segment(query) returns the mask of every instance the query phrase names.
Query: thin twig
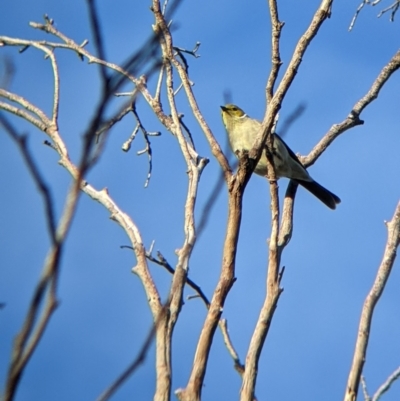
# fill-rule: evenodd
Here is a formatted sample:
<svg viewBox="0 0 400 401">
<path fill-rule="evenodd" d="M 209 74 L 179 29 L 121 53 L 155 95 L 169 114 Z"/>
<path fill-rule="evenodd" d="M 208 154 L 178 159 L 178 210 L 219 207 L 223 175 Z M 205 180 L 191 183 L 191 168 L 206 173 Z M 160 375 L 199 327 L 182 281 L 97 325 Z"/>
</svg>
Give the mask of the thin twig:
<svg viewBox="0 0 400 401">
<path fill-rule="evenodd" d="M 200 56 L 197 52 L 201 44 L 200 42 L 196 42 L 195 46 L 194 46 L 193 50 L 189 50 L 182 48 L 174 46 L 173 49 L 178 53 L 186 53 L 196 58 L 199 58 Z M 185 58 L 183 61 L 185 65 L 186 68 L 188 68 L 188 65 Z M 182 56 L 184 55 L 180 54 L 181 57 L 184 57 Z"/>
<path fill-rule="evenodd" d="M 361 384 L 363 392 L 364 400 L 365 401 L 371 401 L 371 397 L 369 396 L 365 379 L 363 375 L 361 375 Z"/>
<path fill-rule="evenodd" d="M 162 65 L 161 64 L 159 76 L 157 83 L 156 91 L 154 97 L 157 102 L 160 102 L 161 91 L 162 81 L 163 83 L 164 71 L 164 66 Z"/>
<path fill-rule="evenodd" d="M 148 171 L 144 187 L 147 187 L 150 181 L 152 170 L 152 152 L 151 143 L 149 139 L 149 134 L 147 130 L 145 129 L 137 112 L 136 107 L 136 103 L 134 100 L 132 103 L 132 112 L 137 122 L 137 125 L 141 131 L 146 145 L 144 150 L 136 152 L 139 155 L 146 153 L 147 153 L 148 157 Z"/>
<path fill-rule="evenodd" d="M 219 324 L 220 329 L 222 334 L 225 345 L 232 358 L 234 362 L 234 366 L 241 377 L 244 373 L 245 367 L 241 362 L 237 353 L 237 352 L 234 347 L 228 331 L 228 324 L 226 319 L 220 319 Z"/>
<path fill-rule="evenodd" d="M 175 275 L 175 269 L 171 266 L 159 250 L 157 253 L 157 259 L 152 254 L 152 246 L 151 249 L 146 252 L 146 258 L 152 262 L 156 264 L 165 268 L 170 274 Z M 202 290 L 200 286 L 199 286 L 188 277 L 186 277 L 186 281 L 187 285 L 194 289 L 197 293 L 198 297 L 202 299 L 207 308 L 209 307 L 209 301 L 208 299 Z M 121 249 L 127 248 L 128 249 L 134 249 L 131 247 L 126 245 L 122 245 Z"/>
<path fill-rule="evenodd" d="M 377 17 L 379 18 L 380 17 L 384 14 L 389 11 L 391 11 L 390 21 L 393 22 L 394 22 L 394 18 L 400 6 L 400 0 L 396 0 L 393 4 L 382 10 L 381 11 L 378 15 Z"/>
<path fill-rule="evenodd" d="M 231 339 L 228 333 L 227 319 L 220 319 L 219 325 L 226 347 L 234 362 L 235 369 L 237 370 L 240 375 L 242 375 L 244 371 L 244 365 L 240 361 L 239 357 L 234 347 Z M 210 303 L 208 299 L 202 290 L 200 286 L 187 277 L 185 282 L 192 288 L 196 291 L 198 297 L 202 299 L 207 309 L 210 307 Z M 169 264 L 160 252 L 157 253 L 158 260 L 153 257 L 148 256 L 150 260 L 166 268 L 172 275 L 176 272 Z"/>
<path fill-rule="evenodd" d="M 383 394 L 389 390 L 392 384 L 400 378 L 400 367 L 398 367 L 387 379 L 379 388 L 373 396 L 371 400 L 372 401 L 378 401 Z"/>
<path fill-rule="evenodd" d="M 4 102 L 0 102 L 0 109 L 8 112 L 24 119 L 29 122 L 40 130 L 42 131 L 46 129 L 47 125 L 38 119 L 33 116 L 28 112 L 19 108 Z M 2 91 L 0 88 L 0 96 L 2 95 Z"/>
<path fill-rule="evenodd" d="M 195 145 L 193 139 L 193 137 L 188 126 L 187 126 L 183 120 L 184 114 L 182 113 L 179 114 L 179 119 L 182 126 L 184 130 L 187 134 L 188 139 L 192 148 L 195 150 L 196 150 Z"/>
<path fill-rule="evenodd" d="M 375 1 L 367 0 L 363 0 L 358 7 L 351 21 L 350 25 L 348 29 L 350 31 L 353 29 L 356 21 L 360 12 L 366 4 L 367 5 L 376 6 L 377 4 L 381 2 L 381 0 L 373 0 Z M 394 20 L 395 15 L 397 12 L 400 6 L 400 0 L 394 0 L 396 1 L 386 8 L 382 9 L 377 16 L 378 18 L 382 16 L 385 12 L 391 11 L 390 21 L 393 22 Z"/>
<path fill-rule="evenodd" d="M 97 144 L 102 133 L 111 129 L 116 123 L 120 121 L 128 114 L 133 110 L 132 106 L 132 102 L 131 101 L 127 104 L 128 105 L 122 109 L 118 114 L 108 120 L 96 133 L 96 142 Z"/>
<path fill-rule="evenodd" d="M 231 339 L 228 332 L 227 321 L 226 319 L 220 319 L 219 325 L 226 347 L 234 362 L 234 367 L 242 377 L 244 370 L 244 365 L 240 361 L 239 357 L 234 347 Z M 157 255 L 157 259 L 152 255 L 152 251 L 154 244 L 154 240 L 150 247 L 149 251 L 146 252 L 146 257 L 152 262 L 165 268 L 169 273 L 173 275 L 175 274 L 175 270 L 168 262 L 162 254 L 158 250 Z M 186 277 L 186 284 L 196 291 L 196 295 L 187 298 L 190 299 L 197 297 L 202 299 L 207 309 L 210 307 L 210 302 L 199 285 L 197 284 L 188 277 Z M 120 248 L 125 248 L 132 249 L 132 247 L 124 245 Z"/>
<path fill-rule="evenodd" d="M 22 111 L 23 118 L 30 118 L 30 122 L 37 126 L 41 125 L 38 122 L 46 124 L 49 120 L 43 111 L 21 96 L 17 95 L 6 90 L 0 88 L 0 97 L 3 97 L 8 100 L 19 104 L 25 108 L 29 112 L 36 115 L 38 119 L 34 117 L 28 115 Z M 7 111 L 11 111 L 10 109 Z"/>
<path fill-rule="evenodd" d="M 353 28 L 360 12 L 365 5 L 370 3 L 370 0 L 363 0 L 358 7 L 355 13 L 355 14 L 352 19 L 349 27 L 348 29 L 350 32 Z"/>
<path fill-rule="evenodd" d="M 121 147 L 124 152 L 128 152 L 130 150 L 132 142 L 134 141 L 139 130 L 139 124 L 137 124 L 129 137 L 123 144 L 122 147 Z"/>
</svg>

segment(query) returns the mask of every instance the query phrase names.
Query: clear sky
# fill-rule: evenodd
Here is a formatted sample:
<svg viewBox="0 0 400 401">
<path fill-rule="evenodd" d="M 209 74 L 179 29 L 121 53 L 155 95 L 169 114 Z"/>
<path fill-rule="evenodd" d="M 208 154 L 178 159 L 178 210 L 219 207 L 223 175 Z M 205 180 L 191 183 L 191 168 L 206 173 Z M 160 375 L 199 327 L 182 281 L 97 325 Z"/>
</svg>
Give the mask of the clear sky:
<svg viewBox="0 0 400 401">
<path fill-rule="evenodd" d="M 343 398 L 362 305 L 373 281 L 383 253 L 387 232 L 384 221 L 390 220 L 400 196 L 400 71 L 392 76 L 376 101 L 360 116 L 366 123 L 343 134 L 309 171 L 314 178 L 343 199 L 336 211 L 331 211 L 301 187 L 296 198 L 293 237 L 281 260 L 286 269 L 282 284 L 284 288 L 260 362 L 256 395 L 261 400 L 337 400 Z M 136 260 L 130 251 L 119 249 L 129 240 L 100 205 L 83 195 L 64 251 L 59 289 L 60 303 L 37 350 L 26 369 L 16 401 L 94 400 L 135 357 L 152 323 L 141 282 L 130 272 Z M 301 103 L 307 107 L 284 138 L 294 151 L 306 155 L 333 124 L 343 121 L 355 103 L 365 94 L 380 71 L 399 48 L 400 20 L 390 23 L 388 14 L 376 19 L 380 6 L 364 8 L 352 33 L 347 29 L 360 0 L 335 1 L 332 14 L 308 49 L 280 113 L 281 122 Z M 173 18 L 175 46 L 192 49 L 197 41 L 201 42 L 198 59 L 188 58 L 197 101 L 216 138 L 225 146 L 226 140 L 219 109 L 226 93 L 252 117 L 262 119 L 265 107 L 265 85 L 270 66 L 270 25 L 266 1 L 186 1 Z M 155 239 L 155 250 L 160 250 L 173 266 L 176 262 L 175 250 L 183 245 L 183 206 L 187 184 L 184 162 L 174 138 L 157 122 L 142 98 L 137 108 L 148 131 L 161 131 L 162 135 L 152 139 L 154 164 L 151 182 L 146 190 L 147 158 L 135 154 L 145 146 L 139 136 L 127 155 L 120 148 L 135 127 L 133 117 L 128 116 L 112 130 L 102 159 L 89 174 L 88 181 L 98 189 L 107 187 L 119 206 L 133 217 L 148 247 Z M 0 134 L 0 186 L 2 190 L 0 214 L 0 301 L 7 304 L 0 312 L 0 380 L 3 388 L 13 340 L 22 323 L 49 246 L 42 201 L 14 144 L 2 130 Z M 236 281 L 227 300 L 223 316 L 228 319 L 230 334 L 243 362 L 265 293 L 266 245 L 270 227 L 269 192 L 266 180 L 253 176 L 246 191 L 236 270 Z M 60 129 L 74 162 L 79 158 L 82 135 L 93 112 L 99 92 L 97 67 L 80 61 L 71 51 L 57 51 L 61 77 Z M 67 2 L 2 0 L 0 18 L 0 35 L 29 39 L 54 39 L 29 27 L 29 21 L 42 22 L 44 13 L 53 18 L 58 29 L 79 43 L 91 38 L 85 1 L 71 0 Z M 371 394 L 400 363 L 399 266 L 398 260 L 376 310 L 364 374 Z M 121 63 L 150 36 L 153 18 L 148 1 L 98 1 L 108 61 Z M 50 114 L 53 86 L 50 65 L 40 52 L 31 48 L 19 55 L 16 48 L 0 48 L 1 73 L 5 57 L 13 61 L 16 71 L 9 89 L 24 96 Z M 211 220 L 195 249 L 188 274 L 211 297 L 219 275 L 227 207 L 225 189 L 211 214 Z M 173 389 L 186 386 L 197 340 L 206 312 L 199 299 L 186 301 L 175 331 L 173 355 Z M 202 395 L 205 401 L 237 399 L 241 381 L 217 331 L 214 341 Z M 29 136 L 29 144 L 54 197 L 59 215 L 71 180 L 50 148 L 42 145 L 45 135 L 18 118 L 11 119 L 17 128 Z M 280 2 L 280 19 L 285 22 L 281 40 L 282 72 L 286 67 L 297 41 L 309 23 L 320 1 Z M 181 93 L 177 97 L 178 105 L 192 131 L 199 154 L 211 159 L 201 179 L 197 218 L 220 170 Z M 150 400 L 154 390 L 154 346 L 142 367 L 112 399 Z M 150 267 L 164 300 L 172 277 L 158 266 Z M 400 383 L 396 383 L 383 400 L 394 401 L 400 399 Z M 116 99 L 109 113 L 116 110 L 122 99 Z M 288 180 L 282 179 L 280 185 L 282 196 Z"/>
</svg>

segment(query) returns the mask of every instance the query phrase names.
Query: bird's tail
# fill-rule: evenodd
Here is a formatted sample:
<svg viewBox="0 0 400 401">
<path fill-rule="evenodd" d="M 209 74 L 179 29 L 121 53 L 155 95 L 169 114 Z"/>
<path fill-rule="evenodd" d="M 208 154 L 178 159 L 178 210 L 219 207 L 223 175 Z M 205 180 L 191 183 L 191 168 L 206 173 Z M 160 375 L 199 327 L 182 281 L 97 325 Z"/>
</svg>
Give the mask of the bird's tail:
<svg viewBox="0 0 400 401">
<path fill-rule="evenodd" d="M 341 202 L 340 198 L 331 192 L 315 181 L 293 180 L 301 185 L 309 191 L 328 207 L 332 209 L 336 209 L 336 205 Z"/>
</svg>

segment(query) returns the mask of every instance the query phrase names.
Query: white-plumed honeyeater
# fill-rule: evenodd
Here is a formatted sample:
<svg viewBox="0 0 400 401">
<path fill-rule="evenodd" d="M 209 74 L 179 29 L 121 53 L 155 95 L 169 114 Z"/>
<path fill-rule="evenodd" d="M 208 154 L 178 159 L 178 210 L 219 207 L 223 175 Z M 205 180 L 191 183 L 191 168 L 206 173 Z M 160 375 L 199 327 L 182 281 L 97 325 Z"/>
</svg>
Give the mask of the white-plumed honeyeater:
<svg viewBox="0 0 400 401">
<path fill-rule="evenodd" d="M 272 155 L 275 169 L 276 178 L 285 177 L 291 179 L 304 187 L 331 209 L 335 209 L 337 204 L 341 202 L 340 198 L 316 182 L 309 174 L 295 154 L 275 132 L 273 135 L 273 150 L 268 153 Z M 221 106 L 222 112 L 222 118 L 228 135 L 231 148 L 235 155 L 242 151 L 250 151 L 254 144 L 256 137 L 259 132 L 261 124 L 260 122 L 247 116 L 245 112 L 237 106 L 232 104 Z M 256 174 L 267 177 L 267 155 L 268 150 L 265 145 L 257 165 L 254 170 Z"/>
</svg>

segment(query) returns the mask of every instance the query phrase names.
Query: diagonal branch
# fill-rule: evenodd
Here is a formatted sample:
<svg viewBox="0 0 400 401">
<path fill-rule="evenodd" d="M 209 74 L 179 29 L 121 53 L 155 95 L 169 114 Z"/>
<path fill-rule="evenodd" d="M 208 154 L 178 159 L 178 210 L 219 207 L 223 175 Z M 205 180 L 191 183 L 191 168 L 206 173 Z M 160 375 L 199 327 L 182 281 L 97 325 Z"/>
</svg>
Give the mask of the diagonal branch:
<svg viewBox="0 0 400 401">
<path fill-rule="evenodd" d="M 103 89 L 98 105 L 85 133 L 80 160 L 77 165 L 73 164 L 69 157 L 66 146 L 60 134 L 57 122 L 59 101 L 58 80 L 58 72 L 52 47 L 45 42 L 26 41 L 4 37 L 0 37 L 0 45 L 27 46 L 32 46 L 46 53 L 52 63 L 56 83 L 54 88 L 53 99 L 53 114 L 51 120 L 42 111 L 21 97 L 2 90 L 0 95 L 13 102 L 18 103 L 29 111 L 22 110 L 6 103 L 1 102 L 0 107 L 30 121 L 51 138 L 51 146 L 60 156 L 59 164 L 66 168 L 73 178 L 73 183 L 66 198 L 64 211 L 54 234 L 54 243 L 50 249 L 44 263 L 43 270 L 20 332 L 16 338 L 6 385 L 5 401 L 12 401 L 23 371 L 42 337 L 52 314 L 57 305 L 56 294 L 59 271 L 59 266 L 64 242 L 69 230 L 76 208 L 80 193 L 84 192 L 108 209 L 113 220 L 119 223 L 129 237 L 136 255 L 137 264 L 133 270 L 140 278 L 144 287 L 154 319 L 158 316 L 162 307 L 159 295 L 148 269 L 145 252 L 140 232 L 132 219 L 124 213 L 119 208 L 109 195 L 107 189 L 97 191 L 83 179 L 85 175 L 98 159 L 99 154 L 93 151 L 95 143 L 96 135 L 103 121 L 104 112 L 112 96 L 112 91 L 108 88 Z M 46 17 L 46 24 L 37 27 L 64 39 L 69 47 L 79 52 L 83 49 L 53 28 L 53 21 Z M 130 76 L 145 97 L 153 101 L 144 84 L 122 69 L 116 68 L 122 73 L 123 77 Z M 134 71 L 136 67 L 134 56 L 129 63 L 130 71 Z M 123 83 L 121 79 L 112 87 L 116 89 Z M 143 53 L 147 54 L 148 50 L 143 47 Z M 109 68 L 108 63 L 98 60 Z"/>
<path fill-rule="evenodd" d="M 400 378 L 400 367 L 398 367 L 387 379 L 378 389 L 371 399 L 371 401 L 378 401 L 383 394 L 389 390 L 392 384 Z"/>
<path fill-rule="evenodd" d="M 315 163 L 321 155 L 337 137 L 352 127 L 363 124 L 363 122 L 360 118 L 362 111 L 377 98 L 381 90 L 392 74 L 400 68 L 400 50 L 398 50 L 388 63 L 381 71 L 366 94 L 354 105 L 350 113 L 344 121 L 338 124 L 334 124 L 317 145 L 312 150 L 307 157 L 302 158 L 302 163 L 307 167 L 308 167 Z"/>
<path fill-rule="evenodd" d="M 305 52 L 313 39 L 316 35 L 325 20 L 330 17 L 331 8 L 333 0 L 323 0 L 315 13 L 309 26 L 297 43 L 291 59 L 282 79 L 279 84 L 275 93 L 269 102 L 258 134 L 253 146 L 248 155 L 255 165 L 258 161 L 261 155 L 262 149 L 265 142 L 272 149 L 272 136 L 269 134 L 272 130 L 276 121 L 278 113 L 281 107 L 282 102 L 293 81 L 295 76 L 304 56 Z M 277 11 L 272 10 L 272 18 L 277 18 Z M 269 77 L 274 76 L 272 72 Z M 266 96 L 270 90 L 269 88 Z"/>
<path fill-rule="evenodd" d="M 26 317 L 20 332 L 16 337 L 7 379 L 4 400 L 9 401 L 13 399 L 23 372 L 44 333 L 52 314 L 57 306 L 56 292 L 60 268 L 60 261 L 64 243 L 74 215 L 79 197 L 79 191 L 75 189 L 75 184 L 71 188 L 66 199 L 64 211 L 57 227 L 54 221 L 54 213 L 50 193 L 33 160 L 26 146 L 26 139 L 18 134 L 4 117 L 0 115 L 0 120 L 6 130 L 18 145 L 33 177 L 43 196 L 46 210 L 46 218 L 52 242 L 52 246 L 48 252 L 39 281 L 34 292 Z"/>
<path fill-rule="evenodd" d="M 17 95 L 6 90 L 0 88 L 0 96 L 12 102 L 20 104 L 24 108 L 31 113 L 27 113 L 22 110 L 18 113 L 11 107 L 7 108 L 7 110 L 26 119 L 29 119 L 29 121 L 40 129 L 45 126 L 41 124 L 48 124 L 50 120 L 49 119 L 42 110 L 35 106 L 30 102 L 21 96 Z M 0 104 L 2 108 L 6 109 L 7 105 L 3 103 Z M 33 114 L 37 115 L 34 118 L 31 114 Z"/>
<path fill-rule="evenodd" d="M 388 237 L 381 263 L 378 269 L 376 277 L 371 289 L 365 300 L 362 310 L 352 364 L 348 378 L 344 401 L 352 401 L 356 400 L 359 386 L 360 379 L 365 361 L 371 327 L 373 313 L 376 305 L 384 289 L 391 272 L 396 256 L 396 252 L 400 242 L 400 201 L 395 210 L 392 220 L 386 223 L 388 231 Z"/>
<path fill-rule="evenodd" d="M 219 324 L 218 324 L 222 334 L 224 342 L 228 351 L 234 362 L 234 366 L 237 372 L 242 376 L 244 371 L 244 365 L 240 361 L 240 359 L 234 347 L 229 335 L 228 330 L 228 324 L 226 319 L 220 319 Z M 146 254 L 147 258 L 151 261 L 156 264 L 164 267 L 170 274 L 174 274 L 176 272 L 173 268 L 159 251 L 157 253 L 157 260 L 152 254 L 153 242 L 149 250 Z M 210 302 L 199 285 L 197 284 L 188 277 L 186 277 L 186 284 L 194 290 L 198 294 L 195 296 L 187 297 L 191 299 L 195 297 L 199 297 L 203 302 L 208 310 L 210 306 Z M 127 246 L 123 246 L 120 248 L 132 248 Z"/>
</svg>

